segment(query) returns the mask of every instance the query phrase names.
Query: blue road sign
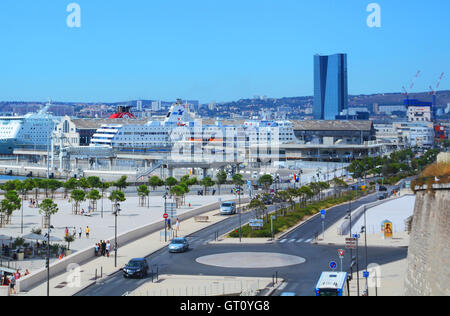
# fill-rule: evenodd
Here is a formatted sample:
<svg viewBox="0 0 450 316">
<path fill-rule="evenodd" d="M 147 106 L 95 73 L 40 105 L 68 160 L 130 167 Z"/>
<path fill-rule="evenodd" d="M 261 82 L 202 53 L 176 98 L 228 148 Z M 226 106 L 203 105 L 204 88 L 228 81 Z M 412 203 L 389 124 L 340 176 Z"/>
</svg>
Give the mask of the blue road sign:
<svg viewBox="0 0 450 316">
<path fill-rule="evenodd" d="M 337 267 L 337 263 L 335 261 L 331 261 L 329 264 L 330 269 L 334 271 L 334 269 L 335 271 Z"/>
<path fill-rule="evenodd" d="M 353 234 L 353 238 L 355 238 L 359 239 L 360 238 L 360 234 Z"/>
<path fill-rule="evenodd" d="M 321 215 L 326 215 L 326 211 L 325 210 L 321 210 L 320 214 L 321 212 Z"/>
<path fill-rule="evenodd" d="M 364 278 L 368 278 L 369 276 L 369 272 L 367 271 L 363 271 L 363 276 Z"/>
</svg>

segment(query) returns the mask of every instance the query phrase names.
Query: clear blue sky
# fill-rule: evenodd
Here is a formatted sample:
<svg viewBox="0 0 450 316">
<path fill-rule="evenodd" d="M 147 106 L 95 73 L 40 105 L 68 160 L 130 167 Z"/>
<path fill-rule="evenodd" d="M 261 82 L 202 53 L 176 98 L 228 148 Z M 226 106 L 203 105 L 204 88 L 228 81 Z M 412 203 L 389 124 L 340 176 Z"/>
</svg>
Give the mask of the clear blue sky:
<svg viewBox="0 0 450 316">
<path fill-rule="evenodd" d="M 276 97 L 313 95 L 313 54 L 323 54 L 348 53 L 349 94 L 388 92 L 400 92 L 403 85 L 408 86 L 417 70 L 423 71 L 413 91 L 426 91 L 430 85 L 435 85 L 441 72 L 446 73 L 440 89 L 450 89 L 450 1 L 446 0 L 248 0 L 50 0 L 0 0 L 0 100 L 45 100 L 49 97 L 62 101 L 120 101 L 138 98 L 172 100 L 178 97 L 185 99 L 198 99 L 203 102 L 228 101 L 260 95 Z M 66 24 L 66 5 L 76 1 L 81 7 L 81 28 L 70 29 Z M 366 5 L 375 1 L 381 5 L 382 28 L 368 28 Z"/>
</svg>

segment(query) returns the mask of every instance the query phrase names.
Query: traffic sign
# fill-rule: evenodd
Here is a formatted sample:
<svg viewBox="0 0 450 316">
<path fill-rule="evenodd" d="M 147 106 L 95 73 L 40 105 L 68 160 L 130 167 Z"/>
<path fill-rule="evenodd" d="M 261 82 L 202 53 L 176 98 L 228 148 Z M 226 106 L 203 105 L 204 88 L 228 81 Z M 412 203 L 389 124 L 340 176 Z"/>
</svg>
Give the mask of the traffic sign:
<svg viewBox="0 0 450 316">
<path fill-rule="evenodd" d="M 369 278 L 369 272 L 367 271 L 363 271 L 363 277 L 365 278 Z"/>
<path fill-rule="evenodd" d="M 264 220 L 260 219 L 251 219 L 249 223 L 249 226 L 252 227 L 263 227 L 264 225 Z"/>
<path fill-rule="evenodd" d="M 321 210 L 320 214 L 321 212 L 321 215 L 326 215 L 326 211 L 325 210 Z"/>
<path fill-rule="evenodd" d="M 334 271 L 334 269 L 335 271 L 337 267 L 337 263 L 335 261 L 331 261 L 329 264 L 330 269 Z"/>
<path fill-rule="evenodd" d="M 344 252 L 346 252 L 342 249 L 339 249 L 338 251 L 340 258 L 343 258 L 344 256 Z"/>
<path fill-rule="evenodd" d="M 167 219 L 169 216 L 166 212 L 163 216 L 164 219 Z"/>
<path fill-rule="evenodd" d="M 356 249 L 357 247 L 357 239 L 355 238 L 346 238 L 345 241 L 347 250 L 348 249 Z"/>
<path fill-rule="evenodd" d="M 353 238 L 358 239 L 360 238 L 360 234 L 353 234 Z"/>
</svg>

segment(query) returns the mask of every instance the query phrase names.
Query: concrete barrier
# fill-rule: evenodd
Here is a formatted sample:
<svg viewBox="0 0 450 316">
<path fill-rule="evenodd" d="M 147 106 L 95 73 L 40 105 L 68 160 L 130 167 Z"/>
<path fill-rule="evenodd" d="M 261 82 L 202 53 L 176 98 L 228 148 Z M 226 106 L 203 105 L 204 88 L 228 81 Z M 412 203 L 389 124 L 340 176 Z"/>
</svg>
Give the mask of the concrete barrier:
<svg viewBox="0 0 450 316">
<path fill-rule="evenodd" d="M 69 265 L 74 264 L 81 265 L 95 258 L 94 245 L 93 246 L 75 253 L 66 257 L 62 260 L 54 263 L 50 265 L 50 278 L 66 272 Z M 138 240 L 160 230 L 164 229 L 164 221 L 159 221 L 136 228 L 118 235 L 117 239 L 119 247 L 123 246 L 131 242 Z M 47 280 L 47 269 L 44 268 L 18 280 L 16 285 L 17 291 L 22 292 L 28 291 Z M 220 204 L 219 201 L 190 211 L 177 216 L 182 221 L 199 215 L 219 208 Z M 250 198 L 241 198 L 241 203 L 247 203 Z M 111 241 L 111 245 L 114 245 L 115 237 L 107 239 Z"/>
<path fill-rule="evenodd" d="M 9 286 L 0 286 L 0 297 L 3 297 L 10 296 L 10 290 Z"/>
</svg>

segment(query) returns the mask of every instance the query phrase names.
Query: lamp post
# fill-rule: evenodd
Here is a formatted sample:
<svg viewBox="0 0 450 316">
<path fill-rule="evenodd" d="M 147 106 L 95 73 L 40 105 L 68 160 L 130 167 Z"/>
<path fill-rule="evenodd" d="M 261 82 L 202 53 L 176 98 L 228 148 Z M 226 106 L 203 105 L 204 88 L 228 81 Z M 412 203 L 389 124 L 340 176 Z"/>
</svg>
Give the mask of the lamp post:
<svg viewBox="0 0 450 316">
<path fill-rule="evenodd" d="M 117 266 L 117 256 L 118 250 L 117 233 L 117 219 L 119 208 L 117 199 L 115 199 L 115 205 L 114 203 L 115 209 L 115 213 L 114 211 L 115 219 L 115 243 L 114 247 L 115 255 L 115 269 Z"/>
<path fill-rule="evenodd" d="M 47 256 L 46 260 L 47 276 L 47 297 L 51 296 L 50 295 L 50 255 L 50 234 L 51 230 L 50 225 L 50 215 L 48 215 L 48 223 L 47 242 Z"/>
<path fill-rule="evenodd" d="M 164 196 L 164 214 L 167 214 L 167 201 L 168 193 L 168 188 L 166 185 L 165 190 L 165 192 L 163 198 Z M 166 218 L 164 222 L 165 232 L 165 242 L 167 242 L 167 220 Z"/>
</svg>

